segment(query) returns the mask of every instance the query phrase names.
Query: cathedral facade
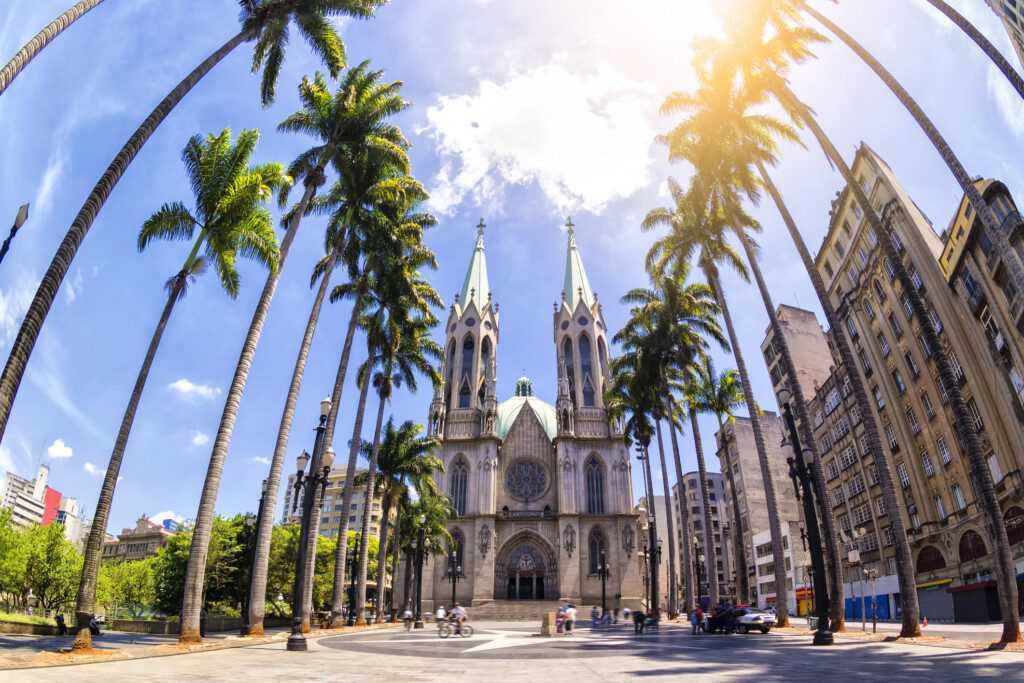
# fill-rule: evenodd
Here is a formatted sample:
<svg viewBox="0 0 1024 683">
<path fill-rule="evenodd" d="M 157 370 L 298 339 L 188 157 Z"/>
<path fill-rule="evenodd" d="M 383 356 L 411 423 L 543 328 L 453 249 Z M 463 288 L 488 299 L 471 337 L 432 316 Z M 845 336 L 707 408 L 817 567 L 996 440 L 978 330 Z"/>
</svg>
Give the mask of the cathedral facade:
<svg viewBox="0 0 1024 683">
<path fill-rule="evenodd" d="M 584 604 L 600 604 L 602 566 L 606 566 L 607 606 L 639 606 L 641 597 L 637 520 L 632 501 L 631 463 L 620 424 L 610 422 L 602 400 L 609 377 L 608 334 L 601 307 L 589 285 L 570 220 L 568 227 L 567 259 L 561 302 L 555 304 L 549 371 L 557 374 L 557 394 L 553 405 L 534 395 L 531 381 L 525 376 L 516 381 L 515 395 L 500 401 L 496 393 L 500 325 L 498 305 L 492 301 L 484 249 L 484 223 L 481 218 L 475 246 L 461 293 L 457 296 L 447 322 L 442 386 L 436 390 L 429 411 L 428 431 L 439 438 L 444 471 L 434 475 L 439 489 L 450 497 L 457 515 L 448 527 L 454 541 L 424 569 L 424 596 L 446 604 L 451 598 L 450 571 L 459 571 L 455 597 L 464 605 L 479 605 L 501 600 L 561 600 Z"/>
</svg>

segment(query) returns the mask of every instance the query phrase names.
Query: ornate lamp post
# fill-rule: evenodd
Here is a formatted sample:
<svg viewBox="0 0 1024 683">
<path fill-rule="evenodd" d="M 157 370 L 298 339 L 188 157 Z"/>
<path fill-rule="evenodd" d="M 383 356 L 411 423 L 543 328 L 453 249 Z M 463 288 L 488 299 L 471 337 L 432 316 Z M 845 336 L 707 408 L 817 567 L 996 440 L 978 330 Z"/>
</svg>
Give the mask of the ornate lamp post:
<svg viewBox="0 0 1024 683">
<path fill-rule="evenodd" d="M 878 573 L 878 569 L 874 568 L 870 568 L 865 571 L 870 580 L 872 596 L 871 608 L 872 610 L 872 633 L 877 633 L 877 607 L 875 587 L 875 579 Z"/>
<path fill-rule="evenodd" d="M 607 611 L 606 604 L 606 581 L 608 574 L 609 565 L 606 563 L 605 552 L 604 548 L 601 548 L 600 552 L 598 569 L 601 582 L 601 602 L 602 618 Z"/>
<path fill-rule="evenodd" d="M 416 553 L 416 586 L 415 590 L 416 596 L 416 616 L 413 628 L 420 629 L 424 628 L 424 623 L 422 617 L 422 577 L 424 557 L 424 552 L 427 547 L 427 540 L 425 537 L 425 532 L 426 516 L 422 514 L 419 517 L 419 529 L 417 542 L 414 542 L 414 549 Z"/>
<path fill-rule="evenodd" d="M 356 613 L 355 599 L 356 589 L 355 573 L 357 568 L 357 556 L 356 549 L 360 547 L 361 537 L 361 533 L 356 532 L 354 546 L 346 548 L 347 568 L 348 574 L 350 578 L 349 599 L 349 613 L 346 622 L 346 626 L 354 626 L 357 620 Z"/>
<path fill-rule="evenodd" d="M 24 224 L 28 217 L 29 204 L 25 204 L 20 207 L 9 235 L 0 246 L 0 261 L 2 261 L 9 249 L 11 243 L 20 227 Z"/>
<path fill-rule="evenodd" d="M 642 577 L 644 588 L 644 598 L 647 605 L 646 610 L 650 612 L 650 577 L 649 540 L 645 537 L 642 541 L 642 546 L 644 562 L 644 571 Z"/>
<path fill-rule="evenodd" d="M 240 636 L 249 636 L 251 629 L 249 609 L 251 586 L 256 556 L 255 547 L 261 524 L 267 491 L 267 481 L 265 478 L 262 483 L 262 491 L 256 515 L 248 514 L 245 519 L 245 525 L 247 532 L 247 542 L 249 559 L 242 613 L 243 622 L 240 631 Z"/>
<path fill-rule="evenodd" d="M 317 427 L 312 459 L 304 450 L 297 458 L 297 471 L 293 499 L 292 512 L 296 511 L 300 491 L 302 493 L 303 505 L 293 598 L 292 632 L 287 642 L 287 650 L 292 651 L 307 651 L 307 643 L 302 631 L 302 600 L 307 568 L 307 548 L 312 516 L 319 513 L 312 508 L 317 497 L 317 488 L 325 489 L 328 482 L 328 475 L 334 459 L 334 451 L 329 446 L 325 451 L 323 447 L 325 426 L 332 404 L 330 398 L 326 398 L 320 402 L 320 419 Z M 308 473 L 304 472 L 307 464 L 311 465 Z"/>
<path fill-rule="evenodd" d="M 790 441 L 784 439 L 782 443 L 782 454 L 788 463 L 797 499 L 801 501 L 807 526 L 807 539 L 810 549 L 814 577 L 815 591 L 820 590 L 820 596 L 816 595 L 818 626 L 813 639 L 813 645 L 832 645 L 835 639 L 829 628 L 829 612 L 830 604 L 823 551 L 815 502 L 810 473 L 806 458 L 814 459 L 813 451 L 801 446 L 797 429 L 790 405 L 791 393 L 785 386 L 779 393 L 779 398 Z M 782 595 L 785 587 L 777 587 L 776 595 Z M 788 609 L 779 600 L 778 609 Z M 827 500 L 820 503 L 827 505 Z"/>
<path fill-rule="evenodd" d="M 462 569 L 461 565 L 457 565 L 457 557 L 456 550 L 453 549 L 450 555 L 448 569 L 445 576 L 452 586 L 452 594 L 451 605 L 453 609 L 456 602 L 456 590 L 457 582 L 463 578 Z"/>
<path fill-rule="evenodd" d="M 704 558 L 699 552 L 699 539 L 697 535 L 693 535 L 692 540 L 694 564 L 696 581 L 695 582 L 696 602 L 697 606 L 701 606 L 701 567 Z"/>
</svg>

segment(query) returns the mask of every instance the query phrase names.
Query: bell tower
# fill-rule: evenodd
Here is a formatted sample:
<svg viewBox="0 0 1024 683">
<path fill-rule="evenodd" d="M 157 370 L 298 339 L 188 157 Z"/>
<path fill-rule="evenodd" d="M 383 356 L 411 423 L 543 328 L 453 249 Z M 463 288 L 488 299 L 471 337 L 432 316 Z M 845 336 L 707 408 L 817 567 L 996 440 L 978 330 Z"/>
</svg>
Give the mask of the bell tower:
<svg viewBox="0 0 1024 683">
<path fill-rule="evenodd" d="M 462 289 L 452 305 L 446 328 L 445 353 L 442 370 L 443 387 L 431 403 L 429 423 L 437 426 L 436 434 L 445 438 L 471 438 L 494 435 L 497 421 L 496 372 L 496 354 L 499 330 L 498 305 L 493 303 L 487 272 L 484 241 L 485 222 L 482 217 L 477 227 L 477 237 Z"/>
</svg>

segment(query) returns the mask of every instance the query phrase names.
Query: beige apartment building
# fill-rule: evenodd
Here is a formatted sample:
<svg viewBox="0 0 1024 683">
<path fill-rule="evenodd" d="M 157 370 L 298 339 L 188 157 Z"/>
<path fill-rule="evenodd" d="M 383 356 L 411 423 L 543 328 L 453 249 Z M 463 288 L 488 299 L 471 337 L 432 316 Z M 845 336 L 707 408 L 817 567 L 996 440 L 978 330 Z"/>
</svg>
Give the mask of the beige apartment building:
<svg viewBox="0 0 1024 683">
<path fill-rule="evenodd" d="M 754 572 L 754 536 L 769 529 L 765 489 L 750 419 L 738 416 L 716 433 L 716 452 L 721 464 L 723 479 L 723 493 L 726 503 L 727 519 L 733 520 L 733 492 L 739 509 L 740 528 L 734 535 L 734 542 L 740 542 L 743 549 L 749 584 L 752 593 L 756 592 L 757 581 Z M 764 440 L 769 457 L 781 524 L 802 518 L 788 471 L 788 467 L 781 456 L 780 447 L 782 440 L 782 420 L 776 413 L 765 410 L 761 418 Z M 746 596 L 759 604 L 775 600 L 775 594 L 763 596 L 759 595 Z M 742 603 L 744 596 L 738 596 Z"/>
<path fill-rule="evenodd" d="M 102 561 L 116 560 L 129 561 L 144 559 L 155 555 L 157 551 L 166 546 L 169 540 L 176 533 L 165 525 L 153 522 L 144 515 L 137 520 L 135 527 L 123 528 L 120 535 L 104 542 L 101 557 Z"/>
<path fill-rule="evenodd" d="M 829 377 L 834 365 L 831 353 L 820 324 L 813 312 L 787 305 L 781 303 L 776 311 L 785 341 L 789 349 L 805 400 L 809 401 L 818 387 Z M 772 329 L 769 324 L 761 348 L 776 397 L 784 385 L 788 385 L 789 381 L 782 362 L 782 357 Z"/>
<path fill-rule="evenodd" d="M 689 472 L 683 475 L 682 489 L 678 481 L 672 488 L 672 499 L 678 552 L 682 558 L 681 544 L 689 543 L 691 563 L 703 554 L 705 560 L 701 568 L 699 595 L 706 600 L 709 598 L 708 571 L 716 571 L 720 598 L 731 602 L 739 599 L 736 590 L 736 566 L 731 526 L 729 522 L 723 474 L 709 471 L 707 475 L 714 550 L 713 556 L 707 549 L 704 528 L 704 506 L 700 488 L 698 472 Z M 682 523 L 681 504 L 688 508 L 688 527 L 684 528 Z M 694 573 L 697 567 L 691 566 L 686 570 Z"/>
<path fill-rule="evenodd" d="M 837 309 L 844 318 L 887 444 L 894 476 L 902 489 L 923 614 L 931 619 L 998 620 L 991 567 L 992 551 L 943 389 L 935 377 L 934 352 L 923 339 L 894 271 L 877 244 L 879 238 L 869 226 L 847 187 L 833 203 L 828 233 L 815 261 Z M 974 322 L 963 301 L 954 295 L 939 264 L 945 246 L 931 224 L 907 194 L 890 167 L 864 143 L 856 153 L 853 170 L 877 212 L 893 201 L 893 242 L 923 297 L 932 307 L 931 316 L 958 377 L 1007 516 L 1012 520 L 1019 514 L 1024 434 L 1016 414 L 1017 398 L 989 350 L 990 339 L 984 327 Z M 870 505 L 869 479 L 857 493 L 850 528 L 865 528 L 865 539 L 877 539 L 886 526 L 878 521 L 877 503 Z M 842 470 L 843 457 L 860 459 L 869 474 L 872 454 L 843 446 L 838 454 L 832 446 L 832 461 Z M 1018 573 L 1024 568 L 1024 547 L 1015 546 Z M 845 478 L 860 489 L 859 468 Z M 834 399 L 823 398 L 826 413 Z M 844 482 L 845 496 L 850 497 L 849 484 Z"/>
<path fill-rule="evenodd" d="M 322 504 L 319 532 L 321 536 L 332 537 L 338 534 L 344 517 L 348 516 L 348 530 L 357 532 L 361 530 L 365 500 L 366 486 L 355 486 L 348 511 L 342 510 L 346 473 L 345 469 L 336 469 L 329 473 L 328 483 Z M 295 474 L 289 474 L 285 495 L 282 523 L 287 523 L 301 519 L 302 503 L 302 491 L 298 495 L 298 503 L 294 513 L 292 512 L 293 498 L 296 494 L 295 485 Z M 382 513 L 382 496 L 378 495 L 371 502 L 372 506 L 369 531 L 372 536 L 378 536 L 380 529 L 380 521 Z M 357 475 L 364 474 L 367 470 L 358 470 Z M 395 510 L 390 515 L 394 516 Z"/>
<path fill-rule="evenodd" d="M 781 525 L 783 552 L 787 582 L 786 594 L 789 614 L 805 616 L 813 602 L 813 574 L 810 557 L 803 534 L 802 521 L 787 520 Z M 766 530 L 755 534 L 752 539 L 754 545 L 753 560 L 756 571 L 756 581 L 757 605 L 762 608 L 767 608 L 777 604 L 773 599 L 776 593 L 775 571 L 770 532 Z"/>
</svg>

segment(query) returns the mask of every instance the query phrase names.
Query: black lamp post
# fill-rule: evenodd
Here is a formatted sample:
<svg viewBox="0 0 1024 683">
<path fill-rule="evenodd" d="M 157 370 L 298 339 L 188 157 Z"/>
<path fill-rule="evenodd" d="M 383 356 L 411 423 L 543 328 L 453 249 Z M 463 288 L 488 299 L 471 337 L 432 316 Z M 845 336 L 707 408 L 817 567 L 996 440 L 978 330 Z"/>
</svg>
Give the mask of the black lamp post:
<svg viewBox="0 0 1024 683">
<path fill-rule="evenodd" d="M 15 220 L 9 235 L 0 246 L 0 261 L 2 261 L 9 249 L 11 243 L 20 227 L 24 224 L 28 217 L 29 203 L 21 206 Z"/>
<path fill-rule="evenodd" d="M 457 565 L 457 557 L 456 550 L 453 549 L 449 559 L 449 567 L 446 573 L 446 579 L 452 584 L 452 594 L 451 605 L 453 609 L 456 602 L 456 588 L 457 582 L 463 578 L 461 565 Z"/>
<path fill-rule="evenodd" d="M 355 602 L 356 587 L 355 576 L 357 561 L 357 556 L 356 549 L 360 547 L 361 534 L 356 532 L 354 546 L 347 548 L 346 552 L 347 564 L 347 570 L 350 577 L 349 598 L 349 614 L 346 622 L 347 626 L 354 626 L 357 620 Z"/>
<path fill-rule="evenodd" d="M 317 488 L 325 489 L 328 482 L 328 475 L 334 459 L 334 450 L 329 447 L 324 451 L 323 444 L 327 417 L 330 412 L 332 403 L 328 397 L 320 402 L 320 419 L 317 427 L 312 459 L 304 450 L 297 458 L 297 471 L 293 496 L 292 513 L 296 510 L 300 491 L 303 498 L 303 506 L 293 594 L 293 607 L 292 632 L 287 642 L 287 650 L 292 651 L 307 651 L 307 643 L 302 631 L 303 618 L 302 613 L 303 592 L 306 583 L 307 551 L 312 516 L 320 513 L 312 508 L 317 498 Z M 307 464 L 311 465 L 308 473 L 304 472 Z"/>
<path fill-rule="evenodd" d="M 829 612 L 830 604 L 823 551 L 810 472 L 806 458 L 814 459 L 813 451 L 801 446 L 797 429 L 790 405 L 791 393 L 785 386 L 778 395 L 790 440 L 784 439 L 782 443 L 782 453 L 789 465 L 789 472 L 793 481 L 796 497 L 802 502 L 806 526 L 806 534 L 812 562 L 815 590 L 820 590 L 820 595 L 816 595 L 818 626 L 813 639 L 813 645 L 832 645 L 835 639 L 829 628 Z M 784 587 L 777 587 L 776 595 L 784 595 Z M 778 609 L 788 609 L 779 600 Z M 827 505 L 829 501 L 820 501 L 823 505 Z"/>
<path fill-rule="evenodd" d="M 642 576 L 642 580 L 644 585 L 644 599 L 647 604 L 646 610 L 650 611 L 650 580 L 649 576 L 650 570 L 648 539 L 644 538 L 642 542 L 642 546 L 644 562 L 644 571 Z"/>
<path fill-rule="evenodd" d="M 606 582 L 609 567 L 606 561 L 604 548 L 602 547 L 599 554 L 599 566 L 598 566 L 601 583 L 601 612 L 602 618 L 607 611 L 606 604 Z"/>
<path fill-rule="evenodd" d="M 696 582 L 696 603 L 698 607 L 701 606 L 701 585 L 702 567 L 704 560 L 704 556 L 699 553 L 699 539 L 695 534 L 692 538 L 694 563 Z"/>
<path fill-rule="evenodd" d="M 424 628 L 424 623 L 422 617 L 422 580 L 424 553 L 427 543 L 425 536 L 425 532 L 426 516 L 422 514 L 419 517 L 419 525 L 418 538 L 414 545 L 414 549 L 416 553 L 416 586 L 415 590 L 416 598 L 416 603 L 414 628 L 419 629 Z"/>
<path fill-rule="evenodd" d="M 262 483 L 262 491 L 256 515 L 248 514 L 245 519 L 245 525 L 248 535 L 247 540 L 249 559 L 242 613 L 243 622 L 240 631 L 240 636 L 249 636 L 251 629 L 249 610 L 251 599 L 251 587 L 255 566 L 256 552 L 256 543 L 259 534 L 266 498 L 268 483 L 265 478 Z"/>
</svg>

